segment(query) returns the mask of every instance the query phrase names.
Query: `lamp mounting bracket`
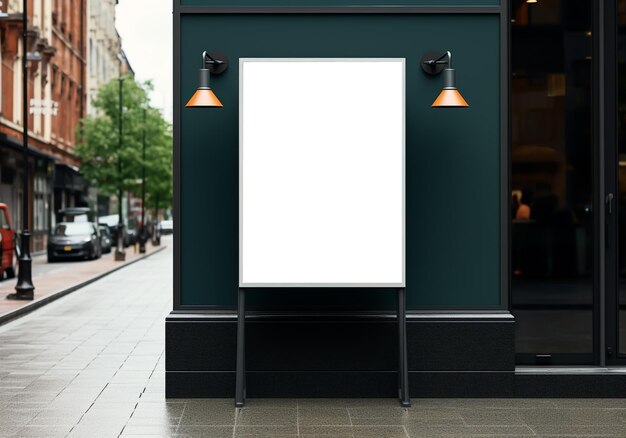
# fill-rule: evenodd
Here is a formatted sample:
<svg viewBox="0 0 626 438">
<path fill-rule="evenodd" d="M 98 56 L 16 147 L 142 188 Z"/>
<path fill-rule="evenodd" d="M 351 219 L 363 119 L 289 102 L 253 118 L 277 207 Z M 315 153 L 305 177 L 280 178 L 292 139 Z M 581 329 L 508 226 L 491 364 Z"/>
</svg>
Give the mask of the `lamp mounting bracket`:
<svg viewBox="0 0 626 438">
<path fill-rule="evenodd" d="M 451 54 L 449 51 L 443 52 L 433 51 L 429 51 L 423 55 L 421 59 L 420 64 L 424 72 L 430 75 L 436 75 L 442 72 L 446 68 L 446 64 L 450 69 L 451 59 Z"/>
<path fill-rule="evenodd" d="M 219 75 L 225 71 L 228 67 L 228 58 L 223 52 L 219 51 L 212 51 L 210 52 L 204 51 L 202 55 L 202 68 L 209 70 L 211 74 Z"/>
</svg>

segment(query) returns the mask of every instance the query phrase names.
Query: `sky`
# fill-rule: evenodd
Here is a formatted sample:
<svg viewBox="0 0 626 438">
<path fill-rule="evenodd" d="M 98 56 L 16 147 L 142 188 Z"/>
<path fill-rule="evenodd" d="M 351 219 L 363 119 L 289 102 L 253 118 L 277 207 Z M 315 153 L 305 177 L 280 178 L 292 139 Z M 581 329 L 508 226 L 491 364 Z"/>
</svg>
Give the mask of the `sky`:
<svg viewBox="0 0 626 438">
<path fill-rule="evenodd" d="M 173 39 L 172 32 L 172 0 L 119 0 L 116 11 L 116 27 L 122 39 L 122 47 L 135 73 L 136 79 L 140 81 L 152 80 L 154 88 L 151 98 L 152 105 L 163 110 L 163 115 L 168 121 L 172 121 L 173 86 L 172 67 Z"/>
</svg>

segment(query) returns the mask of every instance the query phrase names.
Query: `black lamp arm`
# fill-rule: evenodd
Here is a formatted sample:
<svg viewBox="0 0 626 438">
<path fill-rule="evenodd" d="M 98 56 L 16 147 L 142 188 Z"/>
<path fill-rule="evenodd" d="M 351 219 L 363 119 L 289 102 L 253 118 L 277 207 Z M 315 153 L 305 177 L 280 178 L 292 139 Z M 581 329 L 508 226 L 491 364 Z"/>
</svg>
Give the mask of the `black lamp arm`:
<svg viewBox="0 0 626 438">
<path fill-rule="evenodd" d="M 448 64 L 448 68 L 451 68 L 451 53 L 450 51 L 446 51 L 446 52 L 436 59 L 432 59 L 424 61 L 424 64 L 430 65 L 439 64 Z M 447 61 L 443 59 L 447 57 Z"/>
<path fill-rule="evenodd" d="M 202 56 L 202 61 L 201 70 L 208 70 L 211 75 L 218 75 L 222 73 L 227 70 L 229 62 L 227 56 L 223 52 L 217 51 L 207 52 L 209 51 L 203 51 Z"/>
<path fill-rule="evenodd" d="M 216 59 L 211 56 L 206 50 L 202 54 L 202 68 L 207 68 L 207 66 L 219 65 L 224 63 L 224 61 L 222 60 Z"/>
</svg>

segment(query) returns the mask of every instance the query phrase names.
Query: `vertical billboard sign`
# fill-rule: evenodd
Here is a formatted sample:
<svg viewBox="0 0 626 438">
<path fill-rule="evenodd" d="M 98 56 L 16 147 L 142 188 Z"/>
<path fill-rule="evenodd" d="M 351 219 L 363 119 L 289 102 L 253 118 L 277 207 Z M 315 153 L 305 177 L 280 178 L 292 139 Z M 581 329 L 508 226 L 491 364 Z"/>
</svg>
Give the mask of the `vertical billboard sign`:
<svg viewBox="0 0 626 438">
<path fill-rule="evenodd" d="M 261 58 L 241 58 L 240 63 L 240 124 L 239 287 L 405 287 L 405 60 L 401 58 L 350 58 L 344 59 L 296 58 L 267 59 Z"/>
</svg>

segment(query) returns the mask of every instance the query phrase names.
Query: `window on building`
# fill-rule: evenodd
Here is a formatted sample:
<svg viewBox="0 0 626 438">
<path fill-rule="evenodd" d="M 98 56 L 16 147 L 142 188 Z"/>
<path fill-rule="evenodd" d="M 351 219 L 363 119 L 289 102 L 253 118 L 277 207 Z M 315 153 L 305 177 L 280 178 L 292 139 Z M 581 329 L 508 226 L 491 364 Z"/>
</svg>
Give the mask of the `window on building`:
<svg viewBox="0 0 626 438">
<path fill-rule="evenodd" d="M 65 75 L 61 72 L 59 99 L 59 103 L 61 107 L 60 116 L 58 119 L 58 134 L 60 138 L 65 139 L 65 126 L 64 122 L 66 118 L 65 113 L 63 109 L 63 103 L 60 101 L 65 97 L 66 87 L 66 79 Z"/>
<path fill-rule="evenodd" d="M 96 44 L 95 53 L 95 64 L 94 73 L 97 78 L 101 81 L 100 72 L 100 48 L 98 44 Z"/>
<path fill-rule="evenodd" d="M 54 65 L 53 64 L 52 69 L 51 87 L 53 94 L 56 90 L 56 86 L 58 81 L 58 69 L 56 65 Z"/>
<path fill-rule="evenodd" d="M 105 53 L 103 50 L 101 53 L 101 60 L 100 65 L 101 69 L 100 74 L 101 81 L 104 82 L 106 78 L 106 70 L 105 72 L 106 67 L 106 63 L 104 57 L 105 57 Z"/>
<path fill-rule="evenodd" d="M 89 41 L 89 67 L 91 72 L 95 71 L 94 68 L 95 65 L 94 61 L 93 42 L 92 38 L 90 38 Z"/>
<path fill-rule="evenodd" d="M 49 197 L 48 183 L 46 177 L 42 175 L 36 175 L 34 179 L 34 200 L 33 211 L 34 215 L 33 219 L 34 231 L 47 231 L 49 227 L 49 218 L 48 205 L 47 201 Z"/>
</svg>

